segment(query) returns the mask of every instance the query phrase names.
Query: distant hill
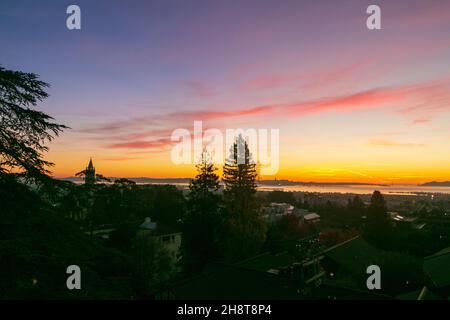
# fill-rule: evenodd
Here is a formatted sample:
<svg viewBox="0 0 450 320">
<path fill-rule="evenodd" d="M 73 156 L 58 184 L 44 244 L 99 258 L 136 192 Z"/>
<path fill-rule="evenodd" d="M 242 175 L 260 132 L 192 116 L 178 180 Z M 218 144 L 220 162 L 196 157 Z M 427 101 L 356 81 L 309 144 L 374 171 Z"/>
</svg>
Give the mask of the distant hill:
<svg viewBox="0 0 450 320">
<path fill-rule="evenodd" d="M 450 187 L 450 181 L 440 181 L 442 182 L 436 181 L 431 181 L 433 182 L 429 182 L 419 185 L 421 186 L 425 186 L 442 187 Z"/>
</svg>

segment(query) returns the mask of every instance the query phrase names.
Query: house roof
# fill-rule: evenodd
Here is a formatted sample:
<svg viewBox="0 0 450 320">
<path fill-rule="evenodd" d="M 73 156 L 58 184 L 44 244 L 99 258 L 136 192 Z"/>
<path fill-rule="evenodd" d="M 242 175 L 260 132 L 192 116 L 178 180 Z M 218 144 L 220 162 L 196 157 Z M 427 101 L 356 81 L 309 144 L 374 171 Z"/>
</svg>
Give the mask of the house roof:
<svg viewBox="0 0 450 320">
<path fill-rule="evenodd" d="M 290 286 L 285 277 L 266 272 L 248 269 L 239 265 L 229 265 L 217 263 L 210 271 L 199 276 L 181 281 L 173 285 L 168 289 L 172 298 L 178 299 L 201 300 L 236 300 L 245 299 L 264 300 L 268 299 L 275 300 L 300 300 L 355 299 L 390 299 L 391 297 L 357 289 L 338 285 L 325 281 L 317 287 L 312 287 L 311 290 L 304 295 L 296 289 L 292 282 Z M 163 296 L 167 296 L 163 292 Z"/>
<path fill-rule="evenodd" d="M 417 290 L 410 292 L 405 293 L 397 296 L 396 298 L 402 300 L 418 300 L 419 297 L 422 292 L 423 289 L 419 290 Z M 436 294 L 429 290 L 427 290 L 421 300 L 442 300 L 442 298 Z"/>
<path fill-rule="evenodd" d="M 430 279 L 436 288 L 450 287 L 450 247 L 445 249 L 444 249 L 431 256 L 429 256 L 424 259 L 423 266 L 424 271 Z"/>
<path fill-rule="evenodd" d="M 152 230 L 156 230 L 157 224 L 156 226 L 156 222 L 152 222 L 150 218 L 148 216 L 143 223 L 138 227 L 141 229 Z"/>
<path fill-rule="evenodd" d="M 375 259 L 384 252 L 367 243 L 362 237 L 358 236 L 334 246 L 324 251 L 326 256 L 348 270 L 355 273 L 365 272 L 366 267 L 374 263 Z"/>
<path fill-rule="evenodd" d="M 237 265 L 245 268 L 254 270 L 267 271 L 275 269 L 279 269 L 279 268 L 292 265 L 295 261 L 295 257 L 287 252 L 283 252 L 277 254 L 265 253 L 249 259 L 239 262 Z"/>
<path fill-rule="evenodd" d="M 172 226 L 162 223 L 158 223 L 151 221 L 151 219 L 147 217 L 143 223 L 139 225 L 138 229 L 144 230 L 152 232 L 153 235 L 165 235 L 169 234 L 180 233 L 180 230 L 174 226 Z"/>
<path fill-rule="evenodd" d="M 328 280 L 324 280 L 322 285 L 321 285 L 313 291 L 309 297 L 310 299 L 319 300 L 383 300 L 390 300 L 394 299 L 390 296 L 371 291 L 354 288 L 341 285 Z"/>
<path fill-rule="evenodd" d="M 207 300 L 246 299 L 298 299 L 297 291 L 292 288 L 285 286 L 283 279 L 276 275 L 266 272 L 247 269 L 238 266 L 228 265 L 223 265 L 220 269 L 213 272 L 209 272 L 196 277 L 185 280 L 176 284 L 169 289 L 172 294 L 178 299 Z"/>
<path fill-rule="evenodd" d="M 309 220 L 320 219 L 320 215 L 319 215 L 316 213 L 310 213 L 305 215 L 304 214 L 304 219 L 307 220 Z"/>
</svg>

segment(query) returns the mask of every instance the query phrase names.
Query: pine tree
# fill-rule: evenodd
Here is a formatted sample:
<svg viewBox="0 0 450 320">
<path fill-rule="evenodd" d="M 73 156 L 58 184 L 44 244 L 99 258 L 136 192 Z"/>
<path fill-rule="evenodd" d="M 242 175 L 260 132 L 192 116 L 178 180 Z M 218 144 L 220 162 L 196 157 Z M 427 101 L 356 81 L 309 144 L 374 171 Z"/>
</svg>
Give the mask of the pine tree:
<svg viewBox="0 0 450 320">
<path fill-rule="evenodd" d="M 347 208 L 349 221 L 351 225 L 355 227 L 359 227 L 362 221 L 362 217 L 366 215 L 366 208 L 364 203 L 361 198 L 357 195 L 356 194 L 353 198 L 349 198 Z"/>
<path fill-rule="evenodd" d="M 218 249 L 219 237 L 221 230 L 221 219 L 219 213 L 220 196 L 217 192 L 220 186 L 219 177 L 216 173 L 217 168 L 214 165 L 210 156 L 207 152 L 203 152 L 201 160 L 196 166 L 198 174 L 191 182 L 189 186 L 190 192 L 188 196 L 187 211 L 184 221 L 182 250 L 183 254 L 183 264 L 184 270 L 188 273 L 196 273 L 200 272 L 204 265 L 218 257 Z"/>
<path fill-rule="evenodd" d="M 382 194 L 378 191 L 374 191 L 372 195 L 370 204 L 367 210 L 367 219 L 365 228 L 365 232 L 366 236 L 369 240 L 375 244 L 383 247 L 387 243 L 390 229 L 386 203 L 384 198 Z"/>
<path fill-rule="evenodd" d="M 256 177 L 257 179 L 256 165 L 252 160 L 248 144 L 240 134 L 233 144 L 230 150 L 231 153 L 224 166 L 223 171 L 223 180 L 225 185 L 224 196 L 227 217 L 226 221 L 227 237 L 225 242 L 227 257 L 228 260 L 234 261 L 254 255 L 258 253 L 265 239 L 266 226 L 260 215 L 261 209 L 256 196 Z"/>
<path fill-rule="evenodd" d="M 43 153 L 48 152 L 48 147 L 44 144 L 50 141 L 67 127 L 53 122 L 53 118 L 42 112 L 33 109 L 37 104 L 49 95 L 44 91 L 49 85 L 39 79 L 36 74 L 9 70 L 0 67 L 0 174 L 6 174 L 10 172 L 16 172 L 24 177 L 39 180 L 48 180 L 49 168 L 53 164 L 43 159 Z"/>
<path fill-rule="evenodd" d="M 218 191 L 220 185 L 219 182 L 219 177 L 216 173 L 217 169 L 212 161 L 210 154 L 205 151 L 202 154 L 200 161 L 196 166 L 197 172 L 196 178 L 192 180 L 189 186 L 191 192 L 189 195 L 189 199 L 195 204 L 194 200 L 207 198 L 215 198 L 216 196 L 214 192 Z"/>
</svg>

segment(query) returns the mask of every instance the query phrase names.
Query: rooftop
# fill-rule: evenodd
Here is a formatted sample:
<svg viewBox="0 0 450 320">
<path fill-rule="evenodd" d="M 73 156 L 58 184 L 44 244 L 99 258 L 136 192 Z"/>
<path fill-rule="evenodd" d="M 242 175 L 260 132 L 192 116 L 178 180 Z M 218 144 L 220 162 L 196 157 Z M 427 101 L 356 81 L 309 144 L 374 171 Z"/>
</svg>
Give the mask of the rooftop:
<svg viewBox="0 0 450 320">
<path fill-rule="evenodd" d="M 180 282 L 172 286 L 169 290 L 172 295 L 177 299 L 208 300 L 221 300 L 232 299 L 236 300 L 243 299 L 254 299 L 259 300 L 276 299 L 280 300 L 295 299 L 299 296 L 295 289 L 285 286 L 283 279 L 276 275 L 266 272 L 247 269 L 239 266 L 229 265 L 222 265 L 214 271 L 203 274 Z"/>
<path fill-rule="evenodd" d="M 372 264 L 377 257 L 381 255 L 383 251 L 369 244 L 362 237 L 358 236 L 326 249 L 324 252 L 326 256 L 352 272 L 359 273 L 363 270 L 366 270 L 367 266 Z"/>
<path fill-rule="evenodd" d="M 435 287 L 440 288 L 450 287 L 450 247 L 440 251 L 433 255 L 429 256 L 424 259 L 423 266 L 424 271 L 432 282 Z"/>
<path fill-rule="evenodd" d="M 305 215 L 304 214 L 304 219 L 307 220 L 309 220 L 320 219 L 320 215 L 319 215 L 316 213 L 309 213 Z"/>
</svg>

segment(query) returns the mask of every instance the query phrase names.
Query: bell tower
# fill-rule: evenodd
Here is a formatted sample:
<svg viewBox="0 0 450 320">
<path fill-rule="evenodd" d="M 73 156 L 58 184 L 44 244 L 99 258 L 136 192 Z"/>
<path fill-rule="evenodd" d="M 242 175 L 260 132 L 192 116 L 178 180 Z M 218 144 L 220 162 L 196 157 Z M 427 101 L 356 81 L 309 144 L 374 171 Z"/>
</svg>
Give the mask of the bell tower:
<svg viewBox="0 0 450 320">
<path fill-rule="evenodd" d="M 91 157 L 88 166 L 86 167 L 85 174 L 85 184 L 95 184 L 96 178 L 95 172 L 95 168 L 93 165 L 92 159 Z"/>
</svg>

